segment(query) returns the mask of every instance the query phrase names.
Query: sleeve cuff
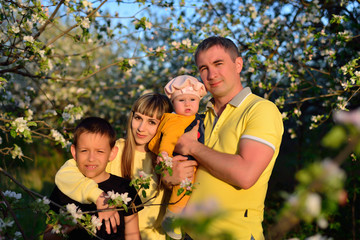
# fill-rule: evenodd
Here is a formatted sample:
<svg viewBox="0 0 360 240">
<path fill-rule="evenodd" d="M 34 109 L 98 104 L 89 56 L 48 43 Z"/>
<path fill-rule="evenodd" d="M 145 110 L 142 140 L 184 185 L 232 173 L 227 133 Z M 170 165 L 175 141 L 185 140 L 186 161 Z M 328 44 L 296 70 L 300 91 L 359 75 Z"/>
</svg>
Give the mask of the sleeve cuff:
<svg viewBox="0 0 360 240">
<path fill-rule="evenodd" d="M 97 199 L 98 199 L 101 194 L 102 192 L 103 194 L 103 190 L 99 189 L 100 188 L 96 188 L 89 193 L 88 201 L 89 201 L 96 204 Z"/>
</svg>

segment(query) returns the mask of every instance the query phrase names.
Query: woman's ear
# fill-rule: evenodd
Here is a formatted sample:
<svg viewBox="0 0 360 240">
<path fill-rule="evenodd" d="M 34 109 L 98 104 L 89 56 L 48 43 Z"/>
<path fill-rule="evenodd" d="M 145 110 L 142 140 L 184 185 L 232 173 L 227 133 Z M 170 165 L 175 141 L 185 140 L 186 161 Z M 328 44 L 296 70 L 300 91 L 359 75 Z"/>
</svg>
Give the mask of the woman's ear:
<svg viewBox="0 0 360 240">
<path fill-rule="evenodd" d="M 116 146 L 114 146 L 111 151 L 109 158 L 109 162 L 113 160 L 114 160 L 117 155 L 118 151 L 118 147 Z"/>
<path fill-rule="evenodd" d="M 76 147 L 73 143 L 71 146 L 71 153 L 74 159 L 76 160 Z"/>
</svg>

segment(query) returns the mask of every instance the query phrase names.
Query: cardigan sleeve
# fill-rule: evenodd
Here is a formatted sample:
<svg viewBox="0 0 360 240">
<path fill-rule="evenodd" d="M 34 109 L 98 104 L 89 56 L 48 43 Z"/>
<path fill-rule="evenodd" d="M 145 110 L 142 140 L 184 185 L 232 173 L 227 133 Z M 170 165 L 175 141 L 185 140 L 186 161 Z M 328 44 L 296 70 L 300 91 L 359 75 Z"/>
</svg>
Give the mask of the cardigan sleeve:
<svg viewBox="0 0 360 240">
<path fill-rule="evenodd" d="M 84 176 L 79 170 L 74 159 L 69 159 L 59 170 L 55 176 L 55 183 L 60 190 L 69 197 L 81 203 L 87 204 L 91 203 L 95 203 L 98 198 L 103 191 L 98 188 L 98 184 L 94 181 Z"/>
</svg>

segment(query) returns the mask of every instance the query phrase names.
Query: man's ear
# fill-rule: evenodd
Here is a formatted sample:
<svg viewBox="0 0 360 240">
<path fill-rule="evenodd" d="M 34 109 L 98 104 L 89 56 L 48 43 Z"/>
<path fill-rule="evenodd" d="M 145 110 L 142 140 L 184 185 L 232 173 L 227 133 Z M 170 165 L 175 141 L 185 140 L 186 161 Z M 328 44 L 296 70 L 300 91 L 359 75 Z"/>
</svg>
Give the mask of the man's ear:
<svg viewBox="0 0 360 240">
<path fill-rule="evenodd" d="M 114 160 L 117 155 L 118 151 L 118 147 L 116 146 L 114 146 L 111 151 L 109 158 L 109 162 Z"/>
<path fill-rule="evenodd" d="M 237 57 L 235 61 L 237 71 L 239 74 L 242 70 L 243 66 L 243 59 L 241 57 Z"/>
<path fill-rule="evenodd" d="M 72 144 L 71 147 L 71 153 L 74 159 L 76 160 L 76 148 L 74 144 Z"/>
</svg>

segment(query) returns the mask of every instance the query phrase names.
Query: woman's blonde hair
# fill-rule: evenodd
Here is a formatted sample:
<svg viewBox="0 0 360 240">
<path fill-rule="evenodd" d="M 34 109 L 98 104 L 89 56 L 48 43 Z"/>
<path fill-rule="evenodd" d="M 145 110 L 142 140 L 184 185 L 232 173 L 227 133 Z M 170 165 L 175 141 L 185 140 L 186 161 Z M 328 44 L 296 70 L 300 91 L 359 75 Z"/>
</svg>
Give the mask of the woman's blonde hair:
<svg viewBox="0 0 360 240">
<path fill-rule="evenodd" d="M 132 119 L 135 112 L 151 117 L 155 116 L 159 121 L 164 113 L 168 113 L 173 111 L 173 108 L 169 99 L 165 95 L 157 93 L 147 93 L 138 98 L 133 105 L 131 111 L 130 115 L 128 119 L 127 128 L 127 135 L 122 155 L 122 161 L 121 168 L 122 177 L 129 179 L 132 179 L 133 176 L 132 171 L 135 152 L 135 148 L 136 144 L 134 136 L 133 136 L 131 127 L 132 125 Z"/>
</svg>

